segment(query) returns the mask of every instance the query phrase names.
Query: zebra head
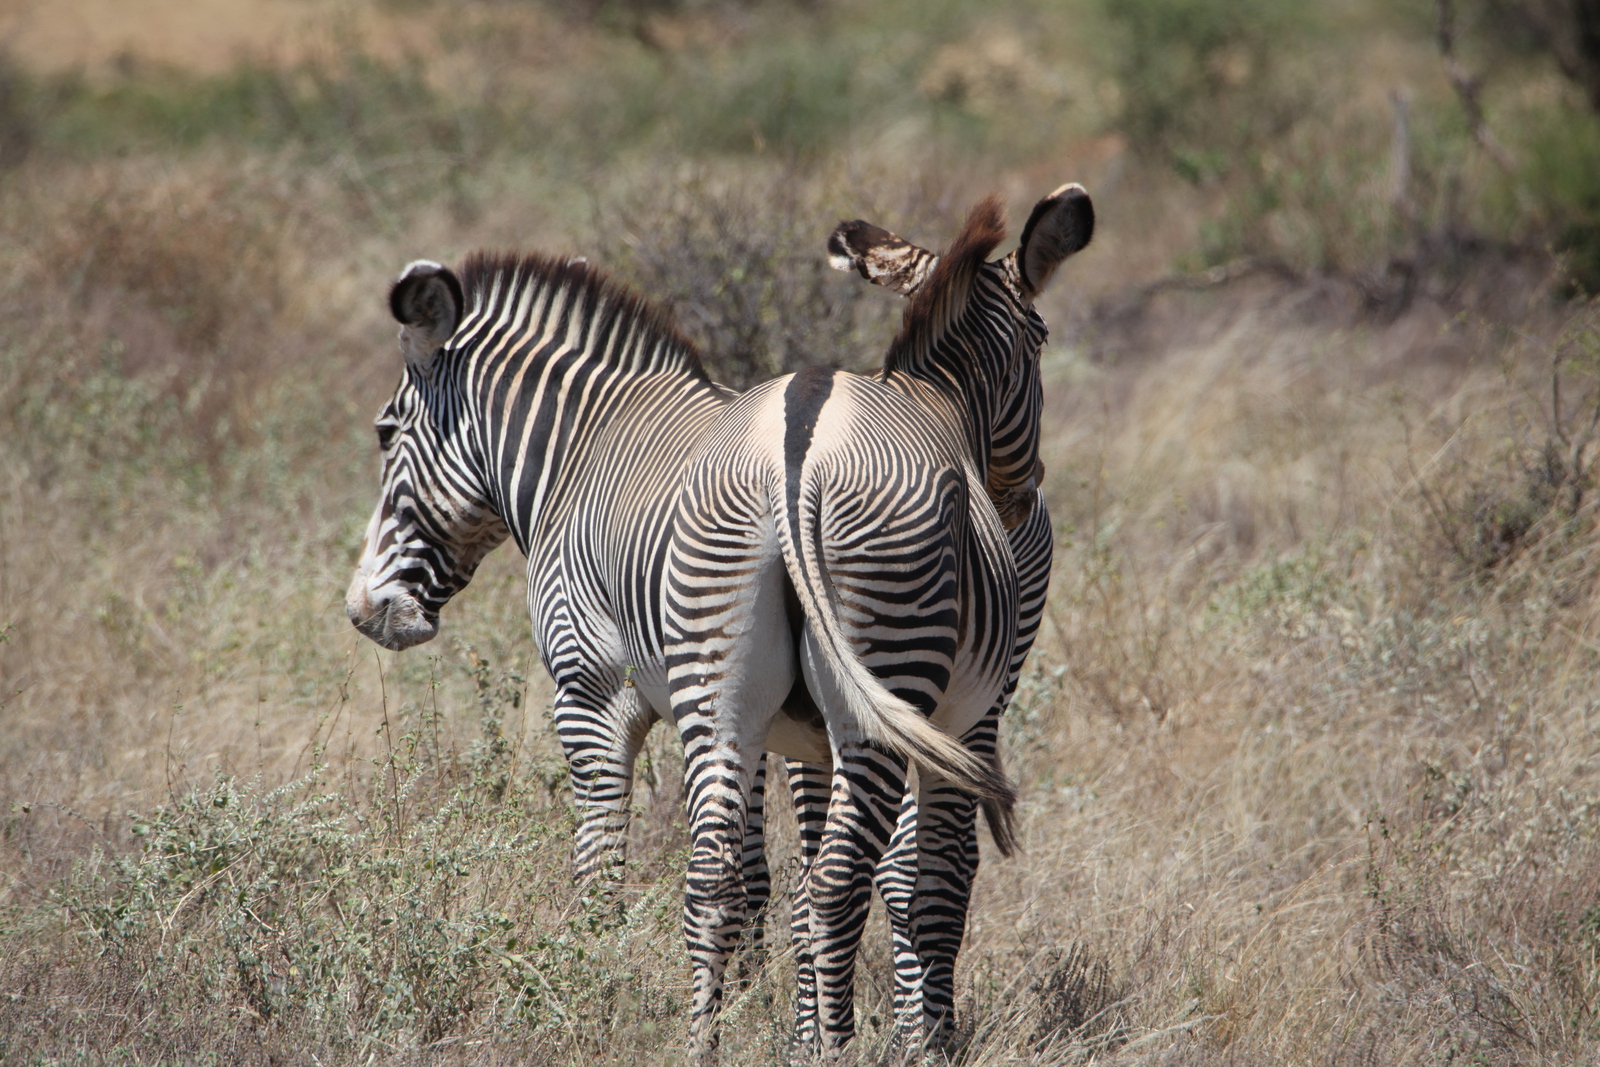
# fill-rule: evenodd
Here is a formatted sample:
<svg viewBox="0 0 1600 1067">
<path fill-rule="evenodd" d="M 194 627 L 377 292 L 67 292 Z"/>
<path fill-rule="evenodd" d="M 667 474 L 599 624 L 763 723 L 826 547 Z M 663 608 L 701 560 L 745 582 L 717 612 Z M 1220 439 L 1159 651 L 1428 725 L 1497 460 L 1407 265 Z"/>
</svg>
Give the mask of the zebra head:
<svg viewBox="0 0 1600 1067">
<path fill-rule="evenodd" d="M 1082 186 L 1069 182 L 1034 205 L 1015 251 L 990 263 L 987 257 L 1005 236 L 1005 222 L 998 198 L 985 198 L 973 208 L 962 231 L 944 254 L 933 253 L 863 220 L 840 223 L 828 241 L 830 264 L 911 298 L 903 327 L 885 359 L 886 371 L 902 370 L 962 384 L 963 391 L 978 402 L 971 413 L 975 430 L 984 438 L 972 443 L 988 460 L 988 488 L 1008 530 L 1026 519 L 1043 468 L 1038 459 L 1039 412 L 1042 402 L 1039 359 L 1049 331 L 1033 303 L 1052 281 L 1061 262 L 1088 245 L 1094 230 L 1093 202 Z"/>
<path fill-rule="evenodd" d="M 1093 234 L 1094 216 L 1091 198 L 1080 184 L 1066 183 L 1036 203 L 1024 228 L 1018 249 L 1003 259 L 1018 301 L 1029 303 L 1047 287 L 1061 261 L 1087 246 Z M 916 295 L 933 274 L 943 257 L 862 219 L 840 223 L 828 240 L 829 263 L 836 270 L 857 272 L 867 280 L 910 298 Z"/>
<path fill-rule="evenodd" d="M 382 455 L 381 496 L 368 525 L 359 562 L 346 596 L 346 613 L 360 632 L 385 648 L 399 650 L 424 642 L 437 635 L 439 609 L 468 584 L 483 557 L 506 538 L 508 530 L 494 509 L 463 439 L 460 388 L 449 372 L 450 354 L 446 345 L 462 321 L 464 306 L 462 286 L 453 272 L 435 262 L 419 260 L 407 266 L 389 294 L 391 310 L 401 325 L 399 340 L 405 366 L 399 386 L 374 423 Z"/>
</svg>

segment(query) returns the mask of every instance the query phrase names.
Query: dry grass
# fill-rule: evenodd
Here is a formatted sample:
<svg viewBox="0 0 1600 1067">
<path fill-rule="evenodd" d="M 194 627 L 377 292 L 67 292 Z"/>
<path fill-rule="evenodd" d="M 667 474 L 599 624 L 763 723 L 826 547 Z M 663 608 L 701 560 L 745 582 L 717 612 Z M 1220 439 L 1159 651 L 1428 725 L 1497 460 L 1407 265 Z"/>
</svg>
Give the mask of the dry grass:
<svg viewBox="0 0 1600 1067">
<path fill-rule="evenodd" d="M 947 11 L 926 41 L 886 33 L 881 88 L 901 63 L 915 92 L 951 96 L 832 153 L 802 149 L 828 109 L 805 102 L 752 128 L 795 130 L 793 145 L 685 151 L 660 132 L 722 120 L 687 110 L 590 165 L 558 146 L 476 150 L 456 132 L 404 156 L 222 140 L 180 149 L 38 150 L 0 183 L 0 720 L 0 1061 L 27 1063 L 670 1063 L 681 1055 L 688 976 L 677 929 L 684 840 L 676 742 L 658 730 L 641 773 L 629 887 L 615 900 L 569 882 L 567 785 L 546 717 L 550 693 L 527 634 L 520 559 L 496 555 L 448 614 L 440 643 L 396 657 L 352 632 L 338 606 L 373 491 L 369 420 L 397 370 L 381 292 L 397 265 L 489 244 L 585 251 L 672 302 L 732 380 L 812 361 L 869 363 L 895 322 L 895 298 L 820 269 L 820 241 L 839 216 L 867 216 L 936 245 L 974 193 L 1000 186 L 1015 210 L 1068 176 L 1089 181 L 1101 205 L 1101 234 L 1048 298 L 1046 487 L 1060 534 L 1049 616 L 1005 729 L 1009 765 L 1023 787 L 1020 857 L 985 860 L 961 972 L 961 1064 L 1574 1063 L 1600 1049 L 1600 854 L 1597 850 L 1600 600 L 1593 447 L 1578 448 L 1596 399 L 1600 308 L 1554 301 L 1533 259 L 1484 256 L 1378 315 L 1360 274 L 1124 295 L 1198 247 L 1228 192 L 1134 166 L 1104 122 L 1112 97 L 1086 73 L 1056 84 L 1034 54 L 1070 35 L 1046 14 L 989 22 L 967 52 Z M 559 26 L 586 62 L 631 63 L 641 93 L 679 84 L 668 54 L 710 57 L 694 79 L 745 78 L 762 55 L 796 67 L 795 12 L 694 7 L 640 16 L 624 41 L 576 17 L 472 4 L 471 19 Z M 729 1005 L 726 1062 L 783 1063 L 792 970 L 781 941 Z M 1011 76 L 1059 118 L 1062 139 L 997 166 L 962 122 L 1024 125 L 1027 114 L 982 118 Z M 889 1062 L 887 944 L 875 927 L 862 976 L 863 1062 Z M 484 85 L 519 85 L 514 43 L 462 31 L 447 55 L 480 57 Z M 1332 205 L 1307 192 L 1275 216 L 1322 227 L 1381 207 L 1381 190 Z M 793 827 L 780 802 L 772 820 L 778 888 L 792 884 Z M 490 110 L 474 98 L 406 113 L 469 128 Z M 1384 76 L 1417 73 L 1417 48 L 1375 48 Z M 559 81 L 559 49 L 533 82 Z M 1353 232 L 1343 256 L 1377 255 Z M 333 79 L 318 100 L 362 89 Z"/>
</svg>

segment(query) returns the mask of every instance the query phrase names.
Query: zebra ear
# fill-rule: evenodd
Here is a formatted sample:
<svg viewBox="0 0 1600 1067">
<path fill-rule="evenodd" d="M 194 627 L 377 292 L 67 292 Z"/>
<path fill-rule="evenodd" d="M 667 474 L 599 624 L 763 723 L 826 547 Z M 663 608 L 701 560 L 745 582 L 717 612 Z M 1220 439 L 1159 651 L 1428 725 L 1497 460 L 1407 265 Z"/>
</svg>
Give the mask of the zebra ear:
<svg viewBox="0 0 1600 1067">
<path fill-rule="evenodd" d="M 1094 227 L 1094 211 L 1090 197 L 1080 184 L 1070 183 L 1062 186 L 1037 203 L 1023 229 L 1017 255 L 1024 287 L 1029 296 L 1036 296 L 1046 288 L 1060 263 L 1086 246 L 1092 238 Z"/>
<path fill-rule="evenodd" d="M 854 270 L 869 281 L 906 296 L 914 294 L 931 274 L 939 259 L 937 255 L 910 243 L 888 231 L 862 220 L 840 222 L 828 240 L 829 262 L 834 269 L 847 272 Z"/>
<path fill-rule="evenodd" d="M 400 346 L 403 355 L 408 364 L 425 364 L 453 334 L 460 321 L 464 302 L 461 284 L 450 270 L 433 261 L 417 260 L 406 267 L 390 292 L 390 307 L 394 317 L 401 323 Z"/>
</svg>

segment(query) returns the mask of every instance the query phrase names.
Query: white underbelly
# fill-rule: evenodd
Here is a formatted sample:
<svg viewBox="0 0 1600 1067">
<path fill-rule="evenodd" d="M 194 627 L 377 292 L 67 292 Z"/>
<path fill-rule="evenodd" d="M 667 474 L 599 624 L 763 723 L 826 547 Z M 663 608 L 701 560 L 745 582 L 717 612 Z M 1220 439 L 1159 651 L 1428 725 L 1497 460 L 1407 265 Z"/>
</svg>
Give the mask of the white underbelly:
<svg viewBox="0 0 1600 1067">
<path fill-rule="evenodd" d="M 826 732 L 797 721 L 780 711 L 773 719 L 766 741 L 766 751 L 790 758 L 816 763 L 831 764 L 832 756 Z"/>
<path fill-rule="evenodd" d="M 633 680 L 640 699 L 658 718 L 671 720 L 671 708 L 670 691 L 664 679 L 649 679 L 636 674 Z"/>
</svg>

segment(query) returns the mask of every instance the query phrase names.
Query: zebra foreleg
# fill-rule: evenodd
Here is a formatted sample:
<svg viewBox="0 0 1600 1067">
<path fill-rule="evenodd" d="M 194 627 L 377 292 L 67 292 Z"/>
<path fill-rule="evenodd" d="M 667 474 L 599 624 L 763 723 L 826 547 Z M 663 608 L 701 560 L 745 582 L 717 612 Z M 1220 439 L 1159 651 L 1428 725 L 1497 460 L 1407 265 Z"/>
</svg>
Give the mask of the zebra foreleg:
<svg viewBox="0 0 1600 1067">
<path fill-rule="evenodd" d="M 595 699 L 575 687 L 563 687 L 555 702 L 554 719 L 566 758 L 580 822 L 574 845 L 574 876 L 580 882 L 594 877 L 617 882 L 623 875 L 635 760 L 641 750 L 653 718 L 642 710 L 633 688 L 621 687 L 608 699 Z"/>
</svg>

